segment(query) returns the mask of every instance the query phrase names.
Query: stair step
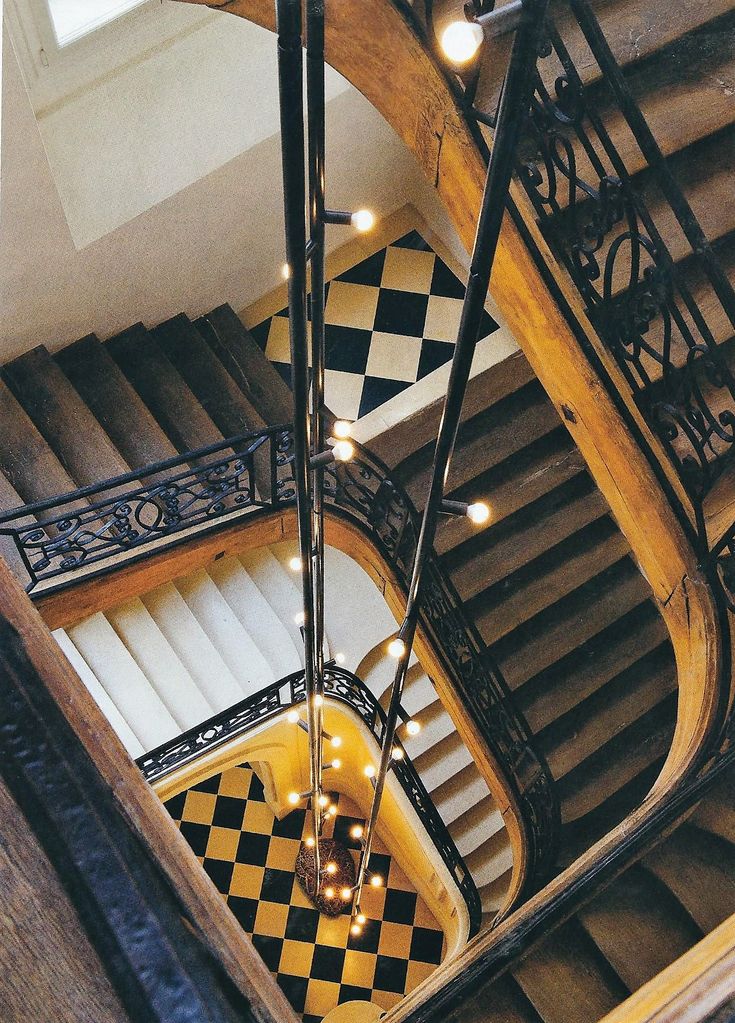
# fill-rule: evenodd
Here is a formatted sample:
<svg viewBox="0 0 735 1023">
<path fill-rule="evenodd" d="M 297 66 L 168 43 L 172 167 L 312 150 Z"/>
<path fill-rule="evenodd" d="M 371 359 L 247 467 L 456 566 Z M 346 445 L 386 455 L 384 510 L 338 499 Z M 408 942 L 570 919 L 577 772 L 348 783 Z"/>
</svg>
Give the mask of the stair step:
<svg viewBox="0 0 735 1023">
<path fill-rule="evenodd" d="M 663 646 L 619 675 L 604 688 L 579 706 L 562 720 L 558 721 L 540 737 L 540 745 L 554 777 L 558 781 L 580 765 L 586 759 L 594 755 L 602 742 L 608 742 L 676 691 L 676 668 L 670 647 Z"/>
<path fill-rule="evenodd" d="M 12 537 L 5 535 L 0 535 L 0 555 L 23 585 L 28 584 L 29 578 L 18 549 Z M 0 513 L 15 510 L 24 504 L 23 500 L 0 470 Z M 36 521 L 33 516 L 26 515 L 12 521 L 13 528 L 20 528 L 33 525 Z"/>
<path fill-rule="evenodd" d="M 735 846 L 735 798 L 733 798 L 733 781 L 730 773 L 726 773 L 720 781 L 711 789 L 707 793 L 705 797 L 699 804 L 694 813 L 689 819 L 689 823 L 720 837 Z"/>
<path fill-rule="evenodd" d="M 707 934 L 735 912 L 735 859 L 732 846 L 716 836 L 704 832 L 685 823 L 643 859 L 644 866 L 663 882 L 679 901 L 702 932 Z"/>
<path fill-rule="evenodd" d="M 122 743 L 129 755 L 134 759 L 143 755 L 145 751 L 142 745 L 100 682 L 65 631 L 59 628 L 52 633 L 63 653 L 82 681 Z"/>
<path fill-rule="evenodd" d="M 209 703 L 183 665 L 140 599 L 134 598 L 105 613 L 106 617 L 182 731 L 186 731 L 209 719 L 214 714 L 214 707 Z"/>
<path fill-rule="evenodd" d="M 303 639 L 299 626 L 295 621 L 295 616 L 302 612 L 302 595 L 293 575 L 284 568 L 269 548 L 264 547 L 240 554 L 240 560 L 244 568 L 266 601 L 280 620 L 291 638 L 291 643 L 298 653 L 299 659 L 303 664 Z"/>
<path fill-rule="evenodd" d="M 250 431 L 259 431 L 265 428 L 266 422 L 214 354 L 192 322 L 182 313 L 155 327 L 151 333 L 163 352 L 182 377 L 222 434 L 226 437 Z"/>
<path fill-rule="evenodd" d="M 136 324 L 105 343 L 107 349 L 178 452 L 183 453 L 218 443 L 224 438 L 187 385 L 142 324 Z"/>
<path fill-rule="evenodd" d="M 668 631 L 652 600 L 645 600 L 588 642 L 576 648 L 549 671 L 543 673 L 525 686 L 518 695 L 519 705 L 533 733 L 537 734 L 573 709 L 655 648 L 668 641 Z"/>
<path fill-rule="evenodd" d="M 587 933 L 630 991 L 636 991 L 699 941 L 702 934 L 666 887 L 636 863 L 579 911 L 577 916 Z"/>
<path fill-rule="evenodd" d="M 490 507 L 492 525 L 501 522 L 508 516 L 553 490 L 583 471 L 585 466 L 582 456 L 572 443 L 568 433 L 564 427 L 560 427 L 526 448 L 515 456 L 447 496 L 459 501 L 486 501 Z M 438 525 L 435 548 L 441 557 L 476 534 L 477 527 L 472 525 L 466 517 L 447 517 Z"/>
<path fill-rule="evenodd" d="M 607 515 L 579 531 L 561 544 L 548 550 L 538 558 L 475 599 L 469 604 L 469 610 L 486 644 L 491 645 L 593 578 L 605 569 L 616 563 L 630 551 L 627 540 Z"/>
<path fill-rule="evenodd" d="M 104 615 L 98 613 L 66 630 L 69 637 L 82 656 L 142 745 L 145 753 L 180 735 L 180 728 Z"/>
<path fill-rule="evenodd" d="M 223 711 L 241 701 L 243 697 L 242 687 L 225 663 L 220 654 L 178 590 L 173 583 L 165 583 L 140 597 L 143 603 L 159 629 L 215 713 Z"/>
<path fill-rule="evenodd" d="M 478 476 L 496 466 L 533 442 L 553 431 L 559 426 L 559 416 L 538 382 L 533 381 L 515 393 L 500 401 L 461 426 L 452 458 L 446 489 L 450 492 L 471 482 Z M 429 488 L 433 465 L 433 444 L 429 444 L 397 468 L 397 475 L 417 507 L 421 508 Z"/>
<path fill-rule="evenodd" d="M 92 412 L 128 464 L 135 469 L 175 457 L 177 451 L 119 368 L 104 345 L 92 334 L 55 353 L 55 360 Z"/>
<path fill-rule="evenodd" d="M 629 993 L 620 980 L 578 923 L 572 920 L 557 929 L 527 956 L 512 967 L 511 972 L 528 998 L 546 1023 L 596 1023 L 623 1000 Z"/>
<path fill-rule="evenodd" d="M 499 832 L 505 827 L 502 815 L 496 806 L 492 797 L 489 793 L 485 798 L 479 801 L 453 822 L 449 829 L 451 836 L 461 855 L 466 857 L 485 842 Z"/>
<path fill-rule="evenodd" d="M 203 568 L 173 581 L 175 585 L 242 689 L 242 697 L 249 696 L 273 681 L 272 670 L 249 634 L 243 627 L 212 579 Z"/>
<path fill-rule="evenodd" d="M 463 998 L 461 1005 L 461 1013 L 462 1023 L 543 1023 L 541 1018 L 520 990 L 512 977 L 505 975 L 492 984 L 492 997 L 488 998 L 487 992 L 482 990 L 476 994 Z"/>
<path fill-rule="evenodd" d="M 479 891 L 483 916 L 483 927 L 488 928 L 492 927 L 494 918 L 504 905 L 511 882 L 512 872 L 508 870 L 490 883 L 482 887 Z"/>
<path fill-rule="evenodd" d="M 291 392 L 278 372 L 267 359 L 249 332 L 228 305 L 221 305 L 196 321 L 194 325 L 251 404 L 269 426 L 290 423 L 293 417 Z"/>
<path fill-rule="evenodd" d="M 411 718 L 416 715 L 422 710 L 433 703 L 437 698 L 436 690 L 432 681 L 426 674 L 418 662 L 408 670 L 402 696 L 402 705 Z"/>
<path fill-rule="evenodd" d="M 435 442 L 444 406 L 444 395 L 430 404 L 393 424 L 381 434 L 369 440 L 369 450 L 394 470 L 416 452 L 431 445 Z M 469 380 L 462 405 L 461 422 L 465 422 L 534 380 L 534 374 L 523 352 L 518 351 Z"/>
<path fill-rule="evenodd" d="M 464 858 L 467 867 L 476 885 L 481 888 L 489 884 L 512 868 L 513 864 L 513 855 L 507 832 L 503 829 L 488 838 Z"/>
<path fill-rule="evenodd" d="M 78 487 L 4 382 L 0 379 L 0 467 L 8 479 L 9 483 L 22 498 L 22 503 L 32 503 L 56 497 L 71 492 Z M 78 500 L 71 508 L 84 508 L 87 502 Z"/>
<path fill-rule="evenodd" d="M 578 768 L 565 776 L 558 784 L 558 792 L 562 807 L 562 824 L 571 823 L 592 812 L 652 764 L 665 756 L 670 747 L 676 715 L 676 698 L 672 696 L 657 705 L 622 732 L 605 743 L 603 735 L 597 752 Z"/>
<path fill-rule="evenodd" d="M 4 379 L 77 486 L 82 487 L 130 472 L 129 466 L 80 396 L 44 347 L 40 346 L 7 363 L 2 370 Z"/>
<path fill-rule="evenodd" d="M 458 733 L 453 732 L 413 761 L 426 787 L 430 793 L 445 783 L 447 779 L 457 775 L 468 766 L 474 766 L 474 761 Z"/>
<path fill-rule="evenodd" d="M 499 665 L 506 682 L 515 690 L 587 641 L 643 601 L 649 594 L 648 586 L 633 562 L 626 557 L 601 573 L 552 607 L 529 621 L 499 642 L 492 650 L 493 657 Z"/>
<path fill-rule="evenodd" d="M 434 745 L 456 731 L 454 724 L 440 700 L 436 699 L 434 703 L 423 709 L 413 716 L 421 726 L 421 730 L 417 736 L 409 736 L 404 739 L 404 745 L 409 756 L 414 761 Z"/>
<path fill-rule="evenodd" d="M 451 775 L 432 791 L 431 798 L 443 821 L 448 827 L 471 807 L 486 797 L 488 792 L 487 785 L 473 761 L 458 773 Z"/>
<path fill-rule="evenodd" d="M 603 516 L 609 510 L 605 499 L 586 473 L 580 473 L 562 486 L 543 496 L 497 524 L 492 524 L 472 539 L 454 550 L 443 559 L 443 568 L 449 572 L 462 600 L 467 601 L 531 562 L 552 547 L 570 537 L 578 530 Z"/>
<path fill-rule="evenodd" d="M 249 634 L 271 669 L 271 681 L 275 681 L 301 669 L 301 658 L 289 632 L 250 576 L 239 559 L 234 557 L 220 559 L 209 566 L 208 572 L 239 621 Z"/>
</svg>

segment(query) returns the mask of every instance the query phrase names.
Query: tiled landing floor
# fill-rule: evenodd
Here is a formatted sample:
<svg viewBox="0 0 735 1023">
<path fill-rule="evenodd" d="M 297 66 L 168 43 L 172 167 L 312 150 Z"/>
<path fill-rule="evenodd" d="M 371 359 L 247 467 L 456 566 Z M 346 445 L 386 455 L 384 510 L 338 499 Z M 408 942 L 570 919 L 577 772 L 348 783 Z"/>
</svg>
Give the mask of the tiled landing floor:
<svg viewBox="0 0 735 1023">
<path fill-rule="evenodd" d="M 168 800 L 166 806 L 203 866 L 248 934 L 294 1008 L 307 1023 L 316 1023 L 338 1003 L 356 999 L 372 1001 L 388 1010 L 435 970 L 444 953 L 444 940 L 439 925 L 404 874 L 378 841 L 369 867 L 387 881 L 383 889 L 368 888 L 361 906 L 368 918 L 362 936 L 352 937 L 348 911 L 333 919 L 319 914 L 305 897 L 294 875 L 294 864 L 303 834 L 310 832 L 305 809 L 296 809 L 279 822 L 265 803 L 262 785 L 248 764 L 242 764 Z M 345 797 L 334 796 L 338 809 L 332 834 L 354 850 L 359 845 L 348 837 L 353 823 L 365 823 Z"/>
<path fill-rule="evenodd" d="M 327 407 L 337 416 L 353 421 L 367 414 L 450 360 L 454 349 L 465 286 L 416 231 L 411 231 L 338 276 L 327 285 L 326 322 L 326 371 L 325 394 Z M 251 333 L 290 384 L 290 364 L 287 308 L 251 328 Z M 482 339 L 497 329 L 497 325 L 486 312 L 480 335 Z"/>
</svg>

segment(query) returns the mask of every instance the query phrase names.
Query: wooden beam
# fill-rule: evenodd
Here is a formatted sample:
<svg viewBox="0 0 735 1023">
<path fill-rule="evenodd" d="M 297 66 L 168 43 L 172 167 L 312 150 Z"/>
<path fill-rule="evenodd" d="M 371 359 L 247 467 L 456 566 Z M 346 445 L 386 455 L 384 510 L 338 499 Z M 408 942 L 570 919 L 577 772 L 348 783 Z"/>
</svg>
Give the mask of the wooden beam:
<svg viewBox="0 0 735 1023">
<path fill-rule="evenodd" d="M 124 749 L 8 568 L 0 563 L 0 625 L 4 631 L 0 648 L 0 736 L 2 773 L 64 883 L 94 942 L 122 1001 L 133 1020 L 148 1023 L 158 1020 L 234 1020 L 229 994 L 234 995 L 240 1018 L 265 1023 L 295 1023 L 296 1017 L 262 961 L 162 805 Z M 140 956 L 145 953 L 145 932 L 160 938 L 158 951 L 152 942 L 147 965 L 139 970 Z M 228 975 L 235 988 L 223 985 Z M 168 961 L 157 972 L 155 962 Z M 181 918 L 190 920 L 193 932 Z"/>
<path fill-rule="evenodd" d="M 582 453 L 649 583 L 671 636 L 678 668 L 679 709 L 672 749 L 657 785 L 670 786 L 693 764 L 717 724 L 722 688 L 731 691 L 731 678 L 720 679 L 722 635 L 716 605 L 686 533 L 640 441 L 652 451 L 671 492 L 691 519 L 693 515 L 689 500 L 659 444 L 642 419 L 620 373 L 587 320 L 576 292 L 554 261 L 519 190 L 514 188 L 511 196 L 521 216 L 527 241 L 510 215 L 506 214 L 491 283 L 491 294 Z M 427 178 L 435 187 L 468 251 L 473 242 L 485 176 L 485 163 L 446 76 L 391 0 L 341 0 L 326 4 L 325 48 L 327 61 L 346 77 L 382 114 L 413 153 Z M 271 0 L 191 0 L 274 29 L 274 7 Z M 532 249 L 553 273 L 557 296 L 571 311 L 584 338 L 580 338 L 549 291 Z M 611 381 L 620 401 L 611 398 L 603 375 Z M 581 341 L 594 353 L 594 366 Z"/>
</svg>

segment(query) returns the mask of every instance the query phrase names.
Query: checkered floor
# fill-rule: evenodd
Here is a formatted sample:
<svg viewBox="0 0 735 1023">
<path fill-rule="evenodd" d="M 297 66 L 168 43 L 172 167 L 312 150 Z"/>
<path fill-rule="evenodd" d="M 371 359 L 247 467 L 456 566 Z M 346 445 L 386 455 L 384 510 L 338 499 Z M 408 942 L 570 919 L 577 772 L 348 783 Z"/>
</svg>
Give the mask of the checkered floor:
<svg viewBox="0 0 735 1023">
<path fill-rule="evenodd" d="M 337 417 L 357 420 L 452 359 L 465 287 L 417 231 L 412 231 L 336 277 L 328 284 L 325 313 L 326 369 L 325 392 L 326 404 Z M 290 384 L 290 363 L 287 308 L 250 329 L 254 338 Z M 498 327 L 486 312 L 480 336 L 484 338 Z"/>
<path fill-rule="evenodd" d="M 316 1023 L 337 1004 L 352 1000 L 368 1000 L 388 1010 L 435 970 L 445 952 L 442 929 L 400 869 L 378 842 L 369 867 L 385 879 L 385 887 L 367 889 L 362 906 L 368 920 L 360 937 L 350 935 L 350 913 L 331 918 L 319 914 L 305 896 L 294 875 L 294 863 L 304 831 L 309 832 L 306 810 L 297 808 L 279 822 L 266 804 L 261 783 L 249 765 L 245 763 L 173 797 L 165 804 L 181 831 L 279 983 L 296 1012 L 302 1014 L 305 1023 Z M 346 798 L 333 795 L 339 809 L 333 825 L 333 836 L 355 851 L 359 844 L 348 837 L 352 824 L 365 822 Z"/>
</svg>

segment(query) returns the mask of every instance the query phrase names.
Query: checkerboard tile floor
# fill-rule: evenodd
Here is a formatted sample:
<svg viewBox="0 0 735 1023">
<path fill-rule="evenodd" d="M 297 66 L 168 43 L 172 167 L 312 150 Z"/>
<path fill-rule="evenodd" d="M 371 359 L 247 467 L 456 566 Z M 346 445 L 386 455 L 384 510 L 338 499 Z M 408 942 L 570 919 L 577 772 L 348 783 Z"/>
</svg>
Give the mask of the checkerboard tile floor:
<svg viewBox="0 0 735 1023">
<path fill-rule="evenodd" d="M 461 313 L 464 285 L 416 231 L 411 231 L 328 282 L 325 315 L 326 364 L 325 385 L 326 404 L 337 417 L 355 421 L 451 360 Z M 289 384 L 290 364 L 287 308 L 251 328 L 252 335 Z M 485 312 L 481 332 L 482 339 L 498 328 L 494 320 Z"/>
<path fill-rule="evenodd" d="M 306 809 L 295 809 L 279 822 L 265 803 L 262 785 L 250 765 L 244 764 L 205 781 L 167 801 L 165 805 L 198 858 L 261 955 L 297 1013 L 301 1014 L 305 1023 L 316 1023 L 338 1003 L 356 999 L 372 1001 L 388 1010 L 435 970 L 445 952 L 443 932 L 405 875 L 377 841 L 369 868 L 386 879 L 384 887 L 367 889 L 361 906 L 368 919 L 360 937 L 351 936 L 349 911 L 331 919 L 318 913 L 307 899 L 295 878 L 294 863 L 303 835 L 310 833 Z M 332 794 L 338 808 L 331 835 L 355 851 L 359 844 L 348 837 L 352 824 L 364 822 L 347 798 Z"/>
</svg>

